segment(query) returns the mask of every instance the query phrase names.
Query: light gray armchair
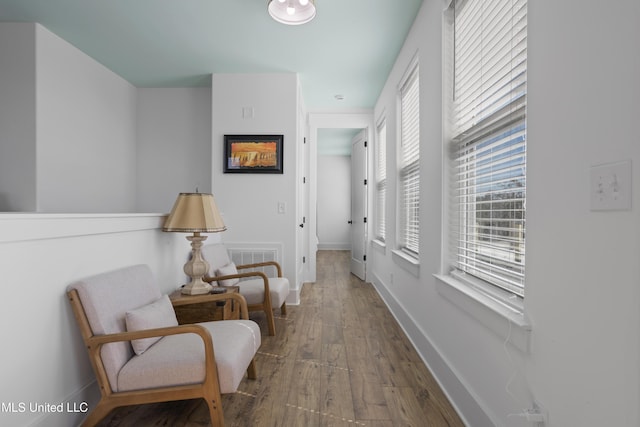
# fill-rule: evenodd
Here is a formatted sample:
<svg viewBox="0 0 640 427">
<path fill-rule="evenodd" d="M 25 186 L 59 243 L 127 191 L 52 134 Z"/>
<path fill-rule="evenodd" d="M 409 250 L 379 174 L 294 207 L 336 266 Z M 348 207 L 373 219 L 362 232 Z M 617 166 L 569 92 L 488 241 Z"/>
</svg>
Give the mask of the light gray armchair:
<svg viewBox="0 0 640 427">
<path fill-rule="evenodd" d="M 282 315 L 286 315 L 286 301 L 290 289 L 289 280 L 282 276 L 281 266 L 275 261 L 238 265 L 234 264 L 229 256 L 226 246 L 221 243 L 203 245 L 202 250 L 202 256 L 210 265 L 209 274 L 203 280 L 222 286 L 238 286 L 240 294 L 246 298 L 249 311 L 265 311 L 269 332 L 272 336 L 276 334 L 273 310 L 279 308 Z M 270 277 L 261 271 L 252 271 L 254 268 L 270 267 L 276 274 Z"/>
<path fill-rule="evenodd" d="M 220 394 L 235 392 L 246 371 L 250 378 L 256 378 L 254 357 L 261 343 L 259 326 L 249 319 L 246 302 L 240 294 L 228 293 L 215 296 L 222 300 L 231 298 L 240 303 L 242 319 L 179 326 L 169 298 L 160 293 L 150 270 L 146 265 L 136 265 L 90 277 L 68 286 L 67 294 L 87 349 L 101 392 L 101 399 L 82 424 L 91 427 L 116 407 L 167 401 L 204 398 L 209 408 L 211 422 L 214 427 L 223 427 L 224 421 Z"/>
</svg>

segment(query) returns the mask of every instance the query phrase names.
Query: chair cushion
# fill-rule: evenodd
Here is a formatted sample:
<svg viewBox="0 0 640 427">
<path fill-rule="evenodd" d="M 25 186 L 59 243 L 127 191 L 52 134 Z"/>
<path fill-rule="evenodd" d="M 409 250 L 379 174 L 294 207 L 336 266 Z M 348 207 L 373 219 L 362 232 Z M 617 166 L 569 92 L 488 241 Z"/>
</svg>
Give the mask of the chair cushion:
<svg viewBox="0 0 640 427">
<path fill-rule="evenodd" d="M 126 326 L 128 331 L 135 331 L 174 326 L 179 325 L 172 305 L 168 296 L 164 294 L 160 299 L 134 310 L 126 312 L 125 316 Z M 137 355 L 141 354 L 163 337 L 154 337 L 146 338 L 130 341 L 134 351 Z"/>
<path fill-rule="evenodd" d="M 217 277 L 221 276 L 234 275 L 238 273 L 235 263 L 231 262 L 230 263 L 215 270 L 215 276 Z M 219 285 L 224 286 L 234 286 L 240 281 L 239 278 L 235 278 L 231 279 L 227 279 L 218 281 Z"/>
<path fill-rule="evenodd" d="M 126 312 L 152 302 L 160 298 L 161 294 L 149 267 L 145 265 L 135 265 L 85 278 L 69 286 L 67 290 L 76 289 L 90 325 L 93 334 L 98 335 L 126 332 L 125 316 Z M 101 353 L 108 379 L 113 391 L 117 389 L 117 375 L 121 368 L 134 354 L 130 342 L 121 342 L 105 344 L 102 348 Z"/>
<path fill-rule="evenodd" d="M 165 336 L 141 355 L 135 356 L 123 367 L 118 375 L 118 391 L 125 391 L 167 386 L 192 384 L 202 382 L 205 376 L 205 357 L 203 341 L 198 335 L 190 334 Z M 261 344 L 260 329 L 255 322 L 247 319 L 199 323 L 210 331 L 214 345 L 214 351 L 218 373 L 221 393 L 231 393 L 235 392 L 245 373 L 248 366 Z"/>
<path fill-rule="evenodd" d="M 214 276 L 216 270 L 227 265 L 231 262 L 226 247 L 221 243 L 216 243 L 214 244 L 208 244 L 203 246 L 201 250 L 202 255 L 204 259 L 208 262 L 210 266 L 209 275 Z"/>
<path fill-rule="evenodd" d="M 224 244 L 220 243 L 210 244 L 202 246 L 202 255 L 210 265 L 210 270 L 209 274 L 213 276 L 219 275 L 217 271 L 222 270 L 232 264 L 227 250 Z M 264 301 L 264 287 L 262 278 L 255 279 L 241 280 L 236 283 L 240 288 L 239 291 L 246 299 L 249 305 L 260 304 Z M 271 277 L 269 283 L 272 306 L 274 308 L 278 308 L 285 302 L 289 292 L 289 282 L 287 278 Z"/>
<path fill-rule="evenodd" d="M 245 280 L 239 282 L 239 291 L 245 298 L 249 305 L 262 303 L 264 300 L 264 283 L 262 278 Z M 269 285 L 272 308 L 278 308 L 285 302 L 289 292 L 289 282 L 287 278 L 281 277 L 276 277 L 272 278 L 269 278 Z"/>
</svg>

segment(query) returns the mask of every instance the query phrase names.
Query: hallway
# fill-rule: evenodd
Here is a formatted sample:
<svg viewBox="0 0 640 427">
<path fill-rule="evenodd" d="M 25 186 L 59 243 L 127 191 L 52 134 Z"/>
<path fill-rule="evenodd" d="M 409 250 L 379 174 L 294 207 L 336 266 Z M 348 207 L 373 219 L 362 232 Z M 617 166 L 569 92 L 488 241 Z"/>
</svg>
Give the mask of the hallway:
<svg viewBox="0 0 640 427">
<path fill-rule="evenodd" d="M 350 251 L 319 251 L 317 261 L 317 282 L 303 286 L 300 306 L 288 306 L 288 316 L 276 318 L 277 335 L 273 338 L 263 334 L 263 344 L 256 358 L 258 374 L 258 380 L 243 380 L 238 393 L 222 396 L 226 425 L 240 427 L 272 426 L 307 427 L 333 426 L 350 427 L 360 426 L 383 427 L 407 426 L 418 427 L 463 426 L 462 422 L 372 286 L 359 280 L 349 272 Z M 208 415 L 205 404 L 198 400 L 124 408 L 113 412 L 101 426 L 155 426 L 166 425 L 190 427 L 208 425 Z M 265 316 L 251 312 L 251 316 L 266 331 Z"/>
</svg>

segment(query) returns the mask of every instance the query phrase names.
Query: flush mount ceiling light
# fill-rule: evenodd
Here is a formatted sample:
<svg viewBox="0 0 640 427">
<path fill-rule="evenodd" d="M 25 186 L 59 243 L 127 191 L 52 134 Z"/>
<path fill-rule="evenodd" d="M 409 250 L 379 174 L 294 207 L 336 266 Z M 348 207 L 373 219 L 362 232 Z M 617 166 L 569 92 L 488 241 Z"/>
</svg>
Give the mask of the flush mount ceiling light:
<svg viewBox="0 0 640 427">
<path fill-rule="evenodd" d="M 315 0 L 268 0 L 268 10 L 271 17 L 278 22 L 289 25 L 300 25 L 309 22 L 315 17 L 316 13 Z"/>
</svg>

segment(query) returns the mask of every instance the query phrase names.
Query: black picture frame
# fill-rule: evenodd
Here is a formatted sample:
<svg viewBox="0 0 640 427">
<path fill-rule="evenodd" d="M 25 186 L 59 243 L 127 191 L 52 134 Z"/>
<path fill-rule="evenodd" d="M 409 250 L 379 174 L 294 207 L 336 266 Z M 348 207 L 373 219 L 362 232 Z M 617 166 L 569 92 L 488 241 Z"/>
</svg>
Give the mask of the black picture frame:
<svg viewBox="0 0 640 427">
<path fill-rule="evenodd" d="M 250 173 L 273 174 L 283 174 L 283 135 L 224 135 L 224 156 L 223 173 Z"/>
</svg>

